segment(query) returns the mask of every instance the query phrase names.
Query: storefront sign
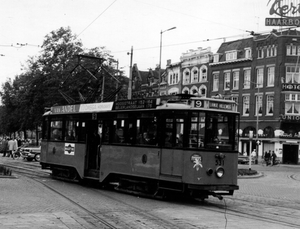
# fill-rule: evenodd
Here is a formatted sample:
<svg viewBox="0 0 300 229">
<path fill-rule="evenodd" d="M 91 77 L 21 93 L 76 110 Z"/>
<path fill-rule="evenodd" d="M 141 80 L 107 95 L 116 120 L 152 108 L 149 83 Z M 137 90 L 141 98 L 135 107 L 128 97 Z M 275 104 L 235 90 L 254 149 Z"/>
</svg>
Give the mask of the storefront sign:
<svg viewBox="0 0 300 229">
<path fill-rule="evenodd" d="M 291 0 L 286 1 L 280 0 L 268 0 L 268 4 L 270 7 L 269 14 L 272 15 L 278 16 L 281 18 L 266 18 L 265 21 L 265 25 L 268 26 L 299 26 L 300 24 L 300 4 L 295 1 Z"/>
<path fill-rule="evenodd" d="M 283 83 L 282 86 L 282 91 L 300 91 L 300 84 L 289 84 Z"/>
<path fill-rule="evenodd" d="M 296 133 L 294 134 L 283 133 L 283 134 L 278 137 L 281 138 L 287 138 L 300 139 L 300 135 Z"/>
<path fill-rule="evenodd" d="M 299 122 L 300 120 L 300 116 L 298 115 L 285 115 L 281 114 L 280 116 L 280 120 L 283 121 L 292 121 Z"/>
</svg>

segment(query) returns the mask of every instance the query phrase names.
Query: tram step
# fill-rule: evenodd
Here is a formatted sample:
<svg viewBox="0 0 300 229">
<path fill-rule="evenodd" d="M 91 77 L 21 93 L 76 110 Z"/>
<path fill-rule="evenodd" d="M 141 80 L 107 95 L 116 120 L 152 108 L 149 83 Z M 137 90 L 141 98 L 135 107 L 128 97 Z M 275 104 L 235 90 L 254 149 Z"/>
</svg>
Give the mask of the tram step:
<svg viewBox="0 0 300 229">
<path fill-rule="evenodd" d="M 85 173 L 85 177 L 94 177 L 99 178 L 99 170 L 91 169 L 90 170 L 86 170 Z"/>
</svg>

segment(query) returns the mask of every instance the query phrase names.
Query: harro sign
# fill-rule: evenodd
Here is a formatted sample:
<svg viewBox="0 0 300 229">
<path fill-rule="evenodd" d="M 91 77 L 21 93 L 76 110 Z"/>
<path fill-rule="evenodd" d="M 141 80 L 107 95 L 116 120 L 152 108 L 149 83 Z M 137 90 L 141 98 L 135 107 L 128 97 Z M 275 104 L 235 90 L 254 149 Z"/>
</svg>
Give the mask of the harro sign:
<svg viewBox="0 0 300 229">
<path fill-rule="evenodd" d="M 269 15 L 280 16 L 276 18 L 266 18 L 265 21 L 265 25 L 268 26 L 300 26 L 300 3 L 297 2 L 299 1 L 291 0 L 268 0 L 268 5 L 270 6 Z"/>
</svg>

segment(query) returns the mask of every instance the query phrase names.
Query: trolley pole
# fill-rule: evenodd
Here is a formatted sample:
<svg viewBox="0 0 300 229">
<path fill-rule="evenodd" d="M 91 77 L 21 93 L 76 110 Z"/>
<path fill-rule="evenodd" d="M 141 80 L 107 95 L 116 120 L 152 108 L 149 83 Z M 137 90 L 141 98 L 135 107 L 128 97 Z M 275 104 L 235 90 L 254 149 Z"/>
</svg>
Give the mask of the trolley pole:
<svg viewBox="0 0 300 229">
<path fill-rule="evenodd" d="M 252 145 L 253 135 L 253 131 L 249 131 L 249 143 L 250 145 L 249 149 L 250 147 L 249 158 L 249 170 L 251 170 L 252 158 L 251 159 Z"/>
</svg>

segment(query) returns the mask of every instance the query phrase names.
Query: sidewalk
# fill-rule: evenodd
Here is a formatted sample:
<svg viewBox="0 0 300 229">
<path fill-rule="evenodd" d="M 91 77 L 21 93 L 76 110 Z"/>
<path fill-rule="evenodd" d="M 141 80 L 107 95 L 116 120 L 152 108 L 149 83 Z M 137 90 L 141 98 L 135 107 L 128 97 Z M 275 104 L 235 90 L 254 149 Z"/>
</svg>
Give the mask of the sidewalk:
<svg viewBox="0 0 300 229">
<path fill-rule="evenodd" d="M 74 212 L 79 212 L 78 209 L 72 209 L 67 202 L 60 198 L 53 192 L 47 189 L 42 185 L 32 180 L 13 173 L 13 176 L 0 176 L 0 229 L 14 229 L 18 228 L 27 229 L 86 229 L 91 229 L 96 227 L 90 224 Z M 0 165 L 5 165 L 5 161 L 9 161 L 14 159 L 8 157 L 4 158 L 0 155 Z"/>
</svg>

